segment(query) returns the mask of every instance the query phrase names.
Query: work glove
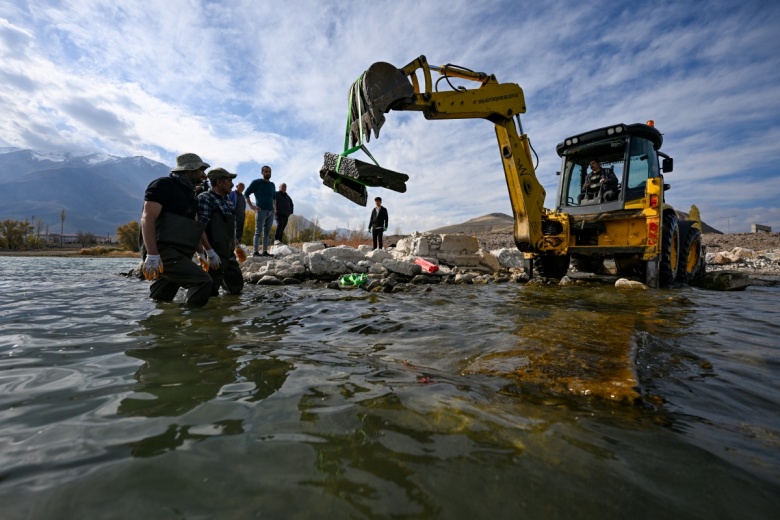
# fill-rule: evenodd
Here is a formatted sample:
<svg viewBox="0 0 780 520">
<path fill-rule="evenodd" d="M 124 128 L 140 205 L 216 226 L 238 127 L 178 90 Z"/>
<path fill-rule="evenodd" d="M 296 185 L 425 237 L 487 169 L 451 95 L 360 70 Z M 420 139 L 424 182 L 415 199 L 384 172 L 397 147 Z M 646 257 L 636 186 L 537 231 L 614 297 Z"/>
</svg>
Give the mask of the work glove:
<svg viewBox="0 0 780 520">
<path fill-rule="evenodd" d="M 386 232 L 387 231 L 387 227 L 384 227 L 383 230 L 383 232 Z"/>
<path fill-rule="evenodd" d="M 201 267 L 204 271 L 208 272 L 209 268 L 209 261 L 207 256 L 205 252 L 199 252 L 201 253 L 196 253 L 197 257 L 197 260 Z"/>
<path fill-rule="evenodd" d="M 243 248 L 239 246 L 235 246 L 235 253 L 236 257 L 239 262 L 245 262 L 247 258 L 247 255 Z"/>
<path fill-rule="evenodd" d="M 219 269 L 221 264 L 221 260 L 219 256 L 212 248 L 206 251 L 207 258 L 211 269 Z"/>
<path fill-rule="evenodd" d="M 142 269 L 144 276 L 148 281 L 155 280 L 159 277 L 160 273 L 163 273 L 163 264 L 160 255 L 147 255 L 142 267 Z"/>
</svg>

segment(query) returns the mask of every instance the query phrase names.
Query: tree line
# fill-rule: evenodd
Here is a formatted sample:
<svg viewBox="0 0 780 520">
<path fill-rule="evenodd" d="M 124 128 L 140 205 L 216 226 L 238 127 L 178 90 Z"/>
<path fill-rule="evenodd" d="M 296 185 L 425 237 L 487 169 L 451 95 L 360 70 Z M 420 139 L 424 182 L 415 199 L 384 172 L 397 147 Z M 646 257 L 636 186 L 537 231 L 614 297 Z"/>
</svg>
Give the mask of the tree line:
<svg viewBox="0 0 780 520">
<path fill-rule="evenodd" d="M 35 219 L 32 224 L 29 220 L 21 220 L 5 219 L 0 222 L 0 248 L 13 250 L 26 249 L 41 249 L 50 246 L 45 237 L 49 235 L 47 227 L 41 219 Z M 79 231 L 77 233 L 77 241 L 83 248 L 97 243 L 97 239 L 94 233 Z"/>
<path fill-rule="evenodd" d="M 44 248 L 49 246 L 42 237 L 44 230 L 48 236 L 48 228 L 41 219 L 34 219 L 32 224 L 28 219 L 23 221 L 7 219 L 0 222 L 0 248 L 9 249 L 35 249 Z M 320 227 L 317 220 L 311 221 L 296 215 L 291 215 L 285 230 L 285 243 L 297 243 L 335 239 L 336 232 L 325 233 Z M 132 221 L 117 227 L 117 241 L 120 248 L 128 251 L 139 252 L 141 244 L 140 225 L 138 221 Z M 247 210 L 245 217 L 244 229 L 241 242 L 247 245 L 252 245 L 255 228 L 255 211 Z M 96 237 L 93 233 L 78 231 L 77 236 L 78 243 L 83 247 L 88 247 L 97 243 Z M 271 236 L 275 235 L 276 225 L 271 229 Z M 64 210 L 61 218 L 64 225 Z"/>
</svg>

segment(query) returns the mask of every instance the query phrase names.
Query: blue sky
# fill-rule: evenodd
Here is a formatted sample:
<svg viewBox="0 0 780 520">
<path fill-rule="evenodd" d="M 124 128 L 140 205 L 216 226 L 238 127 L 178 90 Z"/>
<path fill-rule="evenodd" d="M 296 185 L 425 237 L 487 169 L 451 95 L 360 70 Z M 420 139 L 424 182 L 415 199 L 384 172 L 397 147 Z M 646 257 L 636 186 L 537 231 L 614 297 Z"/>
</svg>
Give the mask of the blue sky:
<svg viewBox="0 0 780 520">
<path fill-rule="evenodd" d="M 244 1 L 0 0 L 0 145 L 52 151 L 94 151 L 123 156 L 143 155 L 172 166 L 178 153 L 193 151 L 210 163 L 237 172 L 245 184 L 258 176 L 261 164 L 271 165 L 275 183 L 286 182 L 298 213 L 326 227 L 365 228 L 371 210 L 355 205 L 322 185 L 318 173 L 324 153 L 342 151 L 349 85 L 373 62 L 386 61 L 401 67 L 423 53 L 432 64 L 452 63 L 496 75 L 500 81 L 517 83 L 524 89 L 527 107 L 522 124 L 540 158 L 537 174 L 548 193 L 547 206 L 552 206 L 560 163 L 554 146 L 569 135 L 616 123 L 654 122 L 665 137 L 663 150 L 675 159 L 675 171 L 667 175 L 667 201 L 683 211 L 697 203 L 705 222 L 723 231 L 747 232 L 753 222 L 780 228 L 780 3 L 768 1 L 691 1 L 685 2 L 470 0 L 325 2 L 321 0 Z M 484 120 L 427 121 L 418 113 L 390 112 L 380 137 L 367 146 L 382 165 L 411 175 L 406 194 L 370 187 L 369 197 L 382 196 L 390 213 L 390 231 L 408 233 L 461 222 L 487 213 L 511 211 L 492 124 Z"/>
</svg>

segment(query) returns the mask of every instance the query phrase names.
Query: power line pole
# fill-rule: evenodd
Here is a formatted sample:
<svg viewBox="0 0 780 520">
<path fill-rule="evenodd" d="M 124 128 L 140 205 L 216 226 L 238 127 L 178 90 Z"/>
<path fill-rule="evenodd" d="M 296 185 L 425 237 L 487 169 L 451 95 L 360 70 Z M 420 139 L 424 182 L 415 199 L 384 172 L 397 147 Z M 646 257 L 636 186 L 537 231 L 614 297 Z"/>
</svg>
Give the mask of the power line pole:
<svg viewBox="0 0 780 520">
<path fill-rule="evenodd" d="M 61 240 L 61 248 L 63 248 L 63 237 L 64 229 L 65 213 L 65 209 L 63 208 L 61 212 L 61 232 L 60 236 Z"/>
<path fill-rule="evenodd" d="M 730 233 L 730 219 L 735 218 L 736 218 L 736 215 L 732 216 L 723 216 L 719 218 L 723 219 L 727 219 L 727 233 L 731 234 Z"/>
</svg>

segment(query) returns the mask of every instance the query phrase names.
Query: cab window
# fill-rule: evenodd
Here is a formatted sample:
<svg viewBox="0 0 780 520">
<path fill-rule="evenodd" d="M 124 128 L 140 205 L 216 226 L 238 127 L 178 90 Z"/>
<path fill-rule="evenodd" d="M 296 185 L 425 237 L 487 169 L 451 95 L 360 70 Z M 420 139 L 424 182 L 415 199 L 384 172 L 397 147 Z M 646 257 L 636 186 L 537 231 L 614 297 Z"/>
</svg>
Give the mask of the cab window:
<svg viewBox="0 0 780 520">
<path fill-rule="evenodd" d="M 628 165 L 627 198 L 625 199 L 630 200 L 644 197 L 647 179 L 660 176 L 657 154 L 651 142 L 645 139 L 633 137 L 631 141 Z"/>
</svg>

